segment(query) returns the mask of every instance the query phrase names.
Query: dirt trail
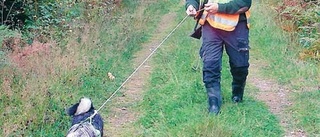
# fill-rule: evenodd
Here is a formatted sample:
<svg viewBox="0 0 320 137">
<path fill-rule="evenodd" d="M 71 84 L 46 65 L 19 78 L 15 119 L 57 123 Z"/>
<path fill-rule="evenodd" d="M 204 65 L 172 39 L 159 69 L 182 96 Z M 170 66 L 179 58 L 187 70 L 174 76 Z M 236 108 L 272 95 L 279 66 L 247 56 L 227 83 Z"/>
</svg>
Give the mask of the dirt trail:
<svg viewBox="0 0 320 137">
<path fill-rule="evenodd" d="M 299 129 L 295 129 L 292 127 L 290 127 L 291 123 L 290 124 L 290 119 L 292 118 L 291 114 L 285 109 L 288 107 L 293 104 L 290 100 L 290 92 L 292 92 L 292 90 L 286 86 L 280 85 L 274 80 L 270 79 L 268 79 L 262 76 L 260 71 L 263 67 L 266 64 L 256 59 L 251 59 L 250 72 L 247 83 L 254 86 L 260 91 L 254 95 L 258 100 L 262 101 L 268 106 L 270 111 L 278 117 L 281 125 L 285 131 L 285 136 L 288 137 L 304 137 L 307 135 L 306 134 L 303 130 Z"/>
<path fill-rule="evenodd" d="M 115 97 L 112 101 L 110 113 L 105 121 L 106 121 L 105 132 L 107 137 L 112 137 L 127 136 L 122 133 L 132 133 L 131 136 L 138 135 L 140 132 L 133 128 L 132 124 L 136 121 L 139 116 L 139 112 L 133 109 L 136 104 L 142 100 L 144 89 L 146 85 L 145 85 L 148 79 L 152 69 L 152 65 L 151 67 L 147 60 L 142 66 L 124 86 L 121 92 L 122 96 L 118 97 L 119 96 Z M 176 15 L 174 13 L 170 13 L 163 16 L 154 35 L 149 42 L 142 45 L 142 49 L 137 53 L 135 54 L 133 62 L 135 67 L 138 67 L 150 54 L 160 43 L 165 35 L 166 35 L 164 31 L 171 27 L 172 27 L 173 22 L 172 18 L 175 18 Z"/>
</svg>

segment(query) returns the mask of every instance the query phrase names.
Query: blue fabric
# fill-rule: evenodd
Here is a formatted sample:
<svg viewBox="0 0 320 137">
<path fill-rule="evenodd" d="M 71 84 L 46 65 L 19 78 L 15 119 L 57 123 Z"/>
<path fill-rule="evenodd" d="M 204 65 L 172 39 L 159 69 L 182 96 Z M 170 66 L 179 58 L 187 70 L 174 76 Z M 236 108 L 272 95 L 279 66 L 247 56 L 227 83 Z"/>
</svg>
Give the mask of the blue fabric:
<svg viewBox="0 0 320 137">
<path fill-rule="evenodd" d="M 220 83 L 221 76 L 222 54 L 225 47 L 227 53 L 229 57 L 229 64 L 232 70 L 239 67 L 243 68 L 249 68 L 249 30 L 245 21 L 239 22 L 234 31 L 226 31 L 218 29 L 212 27 L 207 23 L 204 24 L 202 30 L 202 45 L 199 54 L 203 61 L 203 81 L 207 88 L 213 87 L 214 83 Z M 246 72 L 245 76 L 240 76 L 246 78 L 247 74 Z M 239 75 L 243 75 L 240 71 Z"/>
</svg>

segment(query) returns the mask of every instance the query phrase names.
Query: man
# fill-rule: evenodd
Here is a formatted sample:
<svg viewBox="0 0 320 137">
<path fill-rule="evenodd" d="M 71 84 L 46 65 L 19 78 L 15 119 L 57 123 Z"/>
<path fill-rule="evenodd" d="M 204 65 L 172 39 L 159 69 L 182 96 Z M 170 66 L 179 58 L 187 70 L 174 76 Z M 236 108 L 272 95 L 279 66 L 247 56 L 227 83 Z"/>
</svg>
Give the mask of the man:
<svg viewBox="0 0 320 137">
<path fill-rule="evenodd" d="M 190 16 L 195 16 L 198 11 L 204 10 L 199 22 L 202 26 L 202 45 L 199 53 L 203 61 L 203 80 L 207 93 L 209 106 L 208 110 L 210 114 L 219 114 L 222 102 L 220 80 L 221 79 L 222 59 L 223 49 L 225 48 L 229 59 L 230 71 L 233 77 L 232 86 L 232 102 L 237 103 L 242 102 L 246 80 L 248 74 L 249 62 L 249 19 L 250 15 L 248 11 L 251 5 L 251 0 L 209 0 L 204 1 L 194 0 L 186 0 L 186 13 Z"/>
</svg>

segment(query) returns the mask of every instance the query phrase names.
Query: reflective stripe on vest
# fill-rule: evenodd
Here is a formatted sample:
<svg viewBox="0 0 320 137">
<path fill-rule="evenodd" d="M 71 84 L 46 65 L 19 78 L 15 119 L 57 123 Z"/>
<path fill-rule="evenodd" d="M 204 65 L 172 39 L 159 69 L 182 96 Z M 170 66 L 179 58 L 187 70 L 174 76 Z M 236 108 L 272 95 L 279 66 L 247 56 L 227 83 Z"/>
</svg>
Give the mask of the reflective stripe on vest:
<svg viewBox="0 0 320 137">
<path fill-rule="evenodd" d="M 222 13 L 208 14 L 208 12 L 206 11 L 204 11 L 199 21 L 200 26 L 201 25 L 204 25 L 205 21 L 209 21 L 208 22 L 212 27 L 223 30 L 228 31 L 233 31 L 237 25 L 239 20 L 239 14 L 226 14 Z M 246 12 L 245 12 L 247 20 L 247 25 L 249 29 L 250 26 L 250 12 L 248 11 Z M 227 0 L 220 0 L 220 1 L 224 3 L 229 1 Z"/>
<path fill-rule="evenodd" d="M 247 21 L 247 27 L 250 28 L 250 18 L 251 14 L 250 16 L 250 11 L 249 11 L 245 12 L 245 13 Z"/>
</svg>

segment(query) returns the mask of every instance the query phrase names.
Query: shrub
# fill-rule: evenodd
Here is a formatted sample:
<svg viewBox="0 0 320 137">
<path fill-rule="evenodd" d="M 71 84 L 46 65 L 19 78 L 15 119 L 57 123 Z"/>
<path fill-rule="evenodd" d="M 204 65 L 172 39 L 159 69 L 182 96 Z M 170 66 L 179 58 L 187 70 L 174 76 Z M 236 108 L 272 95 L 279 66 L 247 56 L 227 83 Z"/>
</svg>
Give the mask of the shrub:
<svg viewBox="0 0 320 137">
<path fill-rule="evenodd" d="M 299 44 L 306 49 L 301 52 L 300 54 L 300 58 L 303 59 L 315 59 L 319 61 L 320 59 L 319 55 L 320 53 L 320 8 L 319 1 L 315 0 L 284 0 L 282 4 L 278 9 L 279 14 L 283 20 L 287 20 L 292 21 L 294 25 L 294 29 L 285 29 L 288 30 L 294 31 L 298 33 L 299 40 Z M 282 28 L 286 28 L 288 27 L 284 27 Z"/>
<path fill-rule="evenodd" d="M 1 1 L 1 7 L 2 9 L 0 13 L 1 17 L 1 25 L 7 25 L 10 29 L 14 29 L 21 30 L 27 36 L 32 38 L 36 37 L 41 40 L 42 39 L 50 39 L 54 37 L 58 36 L 57 40 L 65 35 L 68 29 L 70 29 L 70 25 L 68 23 L 72 22 L 81 16 L 81 12 L 79 7 L 81 7 L 81 2 L 77 3 L 72 0 L 55 0 L 57 1 L 49 0 L 44 0 L 40 1 L 36 0 L 12 0 L 10 1 Z"/>
</svg>

